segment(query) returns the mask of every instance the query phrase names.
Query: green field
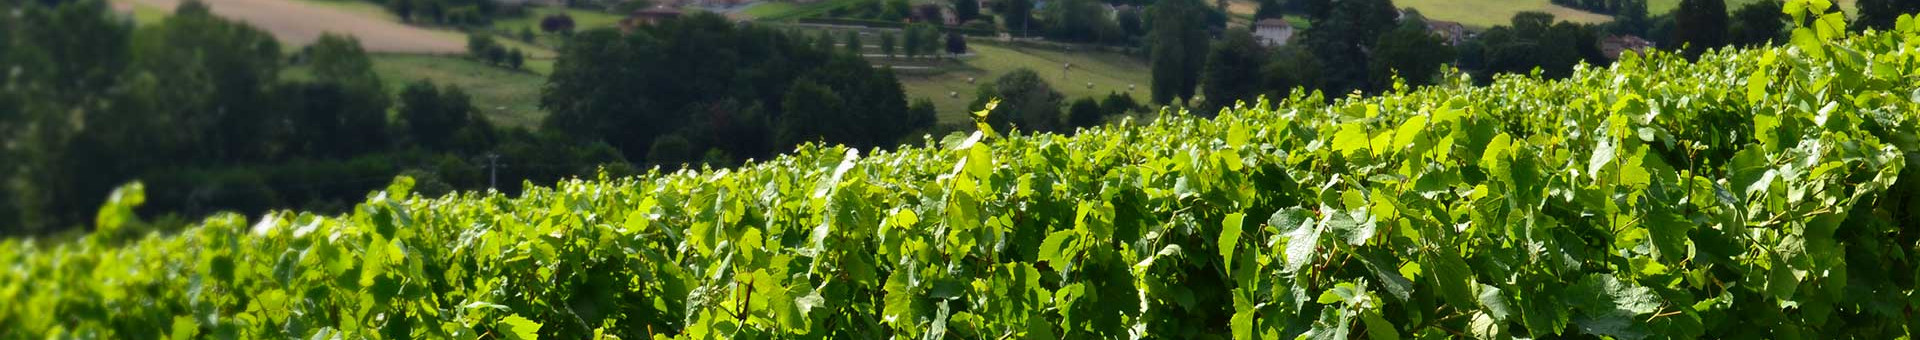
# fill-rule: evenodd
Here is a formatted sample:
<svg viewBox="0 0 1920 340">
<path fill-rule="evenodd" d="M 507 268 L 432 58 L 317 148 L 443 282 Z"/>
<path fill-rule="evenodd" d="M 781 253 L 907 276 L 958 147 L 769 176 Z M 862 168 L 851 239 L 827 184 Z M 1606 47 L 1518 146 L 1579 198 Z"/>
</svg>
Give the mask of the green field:
<svg viewBox="0 0 1920 340">
<path fill-rule="evenodd" d="M 981 40 L 970 40 L 970 47 L 978 56 L 941 74 L 924 76 L 901 75 L 900 79 L 909 98 L 927 98 L 933 100 L 942 123 L 966 122 L 966 106 L 973 101 L 979 84 L 989 83 L 998 77 L 1018 68 L 1029 68 L 1035 70 L 1054 88 L 1066 97 L 1063 101 L 1070 101 L 1083 97 L 1102 98 L 1112 92 L 1126 92 L 1142 103 L 1150 98 L 1150 80 L 1147 63 L 1143 60 L 1115 53 L 1097 52 L 1071 52 L 1029 47 L 1014 47 L 991 43 Z M 1073 64 L 1071 71 L 1063 70 L 1063 65 L 1069 62 Z M 950 92 L 959 94 L 958 98 L 948 97 Z M 1128 84 L 1136 85 L 1134 90 L 1128 91 Z M 977 81 L 973 84 L 966 83 L 970 77 Z M 1085 85 L 1090 81 L 1095 85 L 1090 88 Z"/>
<path fill-rule="evenodd" d="M 1681 0 L 1649 0 L 1648 5 L 1650 13 L 1656 15 L 1667 13 L 1677 8 Z M 1855 0 L 1837 0 L 1833 2 L 1850 16 L 1857 15 Z M 1726 0 L 1726 7 L 1729 12 L 1735 11 L 1746 4 L 1756 2 L 1762 0 Z"/>
<path fill-rule="evenodd" d="M 399 21 L 397 16 L 390 12 L 383 6 L 372 2 L 357 0 L 299 0 L 300 2 L 347 11 L 365 16 L 375 17 L 388 21 Z"/>
<path fill-rule="evenodd" d="M 468 59 L 452 57 L 394 54 L 373 54 L 374 67 L 385 83 L 388 90 L 397 93 L 408 84 L 423 79 L 429 79 L 441 86 L 455 85 L 460 87 L 472 96 L 474 106 L 497 125 L 536 127 L 545 114 L 538 106 L 539 92 L 545 81 L 545 76 L 523 71 L 512 71 L 479 63 Z"/>
<path fill-rule="evenodd" d="M 408 84 L 424 79 L 433 81 L 438 86 L 459 86 L 472 97 L 473 105 L 496 125 L 536 127 L 546 114 L 538 106 L 540 88 L 545 84 L 545 76 L 524 71 L 513 71 L 487 65 L 458 56 L 439 56 L 408 54 L 370 54 L 375 71 L 381 78 L 384 87 L 397 101 L 398 95 Z M 310 70 L 303 65 L 287 68 L 280 76 L 290 80 L 311 80 Z"/>
<path fill-rule="evenodd" d="M 126 0 L 115 0 L 110 2 L 117 12 L 129 15 L 135 24 L 141 26 L 149 25 L 157 23 L 171 14 L 172 9 L 155 7 L 141 2 Z"/>
<path fill-rule="evenodd" d="M 794 19 L 824 14 L 835 8 L 853 5 L 863 0 L 826 0 L 808 4 L 800 4 L 789 1 L 764 1 L 740 12 L 749 17 L 759 20 L 774 21 Z"/>
<path fill-rule="evenodd" d="M 1394 2 L 1397 6 L 1414 8 L 1427 17 L 1432 19 L 1459 22 L 1468 26 L 1482 28 L 1508 24 L 1513 15 L 1525 11 L 1536 11 L 1554 14 L 1558 19 L 1580 23 L 1602 23 L 1612 20 L 1609 16 L 1582 11 L 1552 4 L 1547 0 L 1399 0 Z"/>
<path fill-rule="evenodd" d="M 608 27 L 616 27 L 623 16 L 605 12 L 599 11 L 565 8 L 547 7 L 543 6 L 528 10 L 528 15 L 521 17 L 497 20 L 493 22 L 492 27 L 497 30 L 513 32 L 518 32 L 523 29 L 532 30 L 537 33 L 541 33 L 539 25 L 541 19 L 551 14 L 562 13 L 566 14 L 574 20 L 576 30 L 583 30 Z"/>
</svg>

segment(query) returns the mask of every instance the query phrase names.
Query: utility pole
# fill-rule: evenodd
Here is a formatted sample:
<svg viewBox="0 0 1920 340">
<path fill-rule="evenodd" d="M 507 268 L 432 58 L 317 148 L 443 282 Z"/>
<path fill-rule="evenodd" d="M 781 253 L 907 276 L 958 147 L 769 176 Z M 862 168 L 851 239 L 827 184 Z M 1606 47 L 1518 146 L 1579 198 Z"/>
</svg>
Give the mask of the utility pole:
<svg viewBox="0 0 1920 340">
<path fill-rule="evenodd" d="M 497 171 L 498 167 L 497 162 L 499 155 L 495 153 L 489 153 L 487 156 L 489 162 L 488 166 L 490 174 L 489 189 L 497 189 Z"/>
</svg>

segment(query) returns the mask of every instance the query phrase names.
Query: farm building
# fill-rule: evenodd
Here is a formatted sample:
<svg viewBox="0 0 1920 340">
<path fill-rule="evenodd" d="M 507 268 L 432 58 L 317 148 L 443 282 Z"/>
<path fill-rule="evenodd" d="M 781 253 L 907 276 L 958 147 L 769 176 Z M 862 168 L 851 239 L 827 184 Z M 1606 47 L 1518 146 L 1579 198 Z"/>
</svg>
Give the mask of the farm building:
<svg viewBox="0 0 1920 340">
<path fill-rule="evenodd" d="M 663 7 L 655 7 L 631 12 L 628 17 L 620 21 L 620 26 L 623 32 L 631 32 L 636 28 L 643 25 L 651 25 L 663 21 L 680 17 L 683 13 L 682 11 L 675 9 Z"/>
<path fill-rule="evenodd" d="M 1435 20 L 1426 20 L 1426 25 L 1429 31 L 1439 35 L 1450 46 L 1457 46 L 1469 38 L 1469 34 L 1464 25 L 1458 22 Z"/>
<path fill-rule="evenodd" d="M 1276 18 L 1270 18 L 1258 21 L 1254 25 L 1255 27 L 1254 34 L 1261 44 L 1268 47 L 1278 47 L 1285 46 L 1288 42 L 1295 34 L 1295 29 L 1290 22 Z"/>
<path fill-rule="evenodd" d="M 1611 60 L 1618 60 L 1621 54 L 1627 51 L 1642 52 L 1647 49 L 1654 47 L 1652 42 L 1637 36 L 1629 35 L 1609 35 L 1599 40 L 1601 51 L 1603 55 Z"/>
</svg>

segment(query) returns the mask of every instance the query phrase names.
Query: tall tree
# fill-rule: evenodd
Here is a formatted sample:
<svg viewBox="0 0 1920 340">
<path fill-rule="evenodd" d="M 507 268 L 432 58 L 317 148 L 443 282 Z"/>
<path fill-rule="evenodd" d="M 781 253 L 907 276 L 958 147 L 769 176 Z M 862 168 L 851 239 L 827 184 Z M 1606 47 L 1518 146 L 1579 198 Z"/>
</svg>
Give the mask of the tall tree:
<svg viewBox="0 0 1920 340">
<path fill-rule="evenodd" d="M 844 47 L 850 54 L 858 56 L 862 54 L 863 47 L 860 38 L 860 32 L 857 30 L 848 30 L 845 34 L 845 43 Z"/>
<path fill-rule="evenodd" d="M 1724 0 L 1682 0 L 1674 14 L 1676 22 L 1675 41 L 1685 45 L 1683 53 L 1690 57 L 1696 57 L 1711 49 L 1726 46 L 1728 42 L 1728 17 Z"/>
<path fill-rule="evenodd" d="M 1103 117 L 1102 108 L 1098 101 L 1091 97 L 1084 97 L 1075 101 L 1069 106 L 1068 115 L 1068 128 L 1080 128 L 1098 125 Z"/>
<path fill-rule="evenodd" d="M 1031 12 L 1034 5 L 1033 0 L 1005 0 L 1002 4 L 1005 10 L 1001 14 L 1001 22 L 1007 29 L 1022 37 L 1029 35 L 1034 27 L 1030 21 L 1032 17 Z"/>
<path fill-rule="evenodd" d="M 308 152 L 337 156 L 345 156 L 375 151 L 385 142 L 386 114 L 390 101 L 378 75 L 374 70 L 370 59 L 355 37 L 324 33 L 306 52 L 316 81 L 322 84 L 330 84 L 338 88 L 340 97 L 335 104 L 323 103 L 330 91 L 324 88 L 310 88 L 304 91 L 308 116 L 296 130 L 304 135 L 301 142 L 307 144 Z M 329 112 L 317 105 L 339 105 L 338 111 Z"/>
<path fill-rule="evenodd" d="M 1159 103 L 1170 103 L 1174 100 L 1189 101 L 1194 94 L 1207 51 L 1207 39 L 1205 29 L 1205 5 L 1197 0 L 1161 0 L 1152 6 L 1151 56 L 1152 88 L 1153 101 Z"/>
<path fill-rule="evenodd" d="M 890 31 L 885 31 L 880 34 L 879 39 L 880 39 L 879 46 L 883 54 L 890 58 L 895 57 L 896 43 L 897 37 Z"/>
<path fill-rule="evenodd" d="M 928 43 L 924 39 L 924 35 L 919 33 L 920 27 L 918 23 L 907 27 L 903 31 L 903 44 L 902 42 L 903 53 L 906 58 L 911 59 L 915 56 L 920 54 L 921 45 Z"/>
<path fill-rule="evenodd" d="M 958 22 L 966 22 L 971 21 L 978 17 L 980 12 L 979 0 L 953 0 L 953 4 L 956 18 Z"/>
<path fill-rule="evenodd" d="M 1787 17 L 1783 14 L 1781 2 L 1774 0 L 1764 0 L 1744 5 L 1733 14 L 1733 21 L 1730 34 L 1730 42 L 1738 46 L 1751 47 L 1764 45 L 1770 42 L 1781 42 L 1785 40 L 1787 29 Z"/>
<path fill-rule="evenodd" d="M 1257 9 L 1252 20 L 1257 21 L 1270 18 L 1281 18 L 1286 12 L 1284 0 L 1259 0 Z"/>
<path fill-rule="evenodd" d="M 1556 23 L 1553 15 L 1541 12 L 1522 12 L 1512 17 L 1510 26 L 1501 26 L 1490 29 L 1481 35 L 1480 40 L 1484 47 L 1479 58 L 1487 72 L 1525 74 L 1539 67 L 1547 78 L 1561 78 L 1570 75 L 1572 68 L 1583 60 L 1596 63 L 1605 62 L 1597 57 L 1598 51 L 1593 42 L 1597 41 L 1594 32 L 1582 26 L 1563 21 Z"/>
<path fill-rule="evenodd" d="M 1360 61 L 1371 60 L 1368 52 L 1381 34 L 1394 28 L 1396 18 L 1399 14 L 1390 0 L 1343 0 L 1334 3 L 1326 19 L 1318 21 L 1305 32 L 1305 45 L 1312 49 L 1312 54 L 1320 58 L 1325 68 L 1322 72 L 1326 86 L 1323 90 L 1333 93 L 1342 93 L 1370 88 L 1368 81 L 1368 64 Z"/>
<path fill-rule="evenodd" d="M 1005 130 L 1016 124 L 1023 130 L 1041 132 L 1057 131 L 1061 123 L 1060 106 L 1063 96 L 1043 80 L 1037 72 L 1026 68 L 1020 68 L 999 77 L 991 84 L 983 85 L 973 107 L 977 109 L 989 100 L 997 98 L 1001 101 L 998 107 L 988 116 L 989 124 L 998 129 Z"/>
<path fill-rule="evenodd" d="M 450 85 L 444 89 L 425 79 L 406 86 L 400 94 L 401 106 L 399 110 L 400 119 L 415 142 L 431 148 L 446 148 L 455 132 L 471 122 L 474 110 L 470 103 L 470 97 L 456 87 Z"/>
<path fill-rule="evenodd" d="M 1404 23 L 1394 30 L 1382 35 L 1374 46 L 1370 69 L 1372 73 L 1372 83 L 1376 90 L 1383 90 L 1390 82 L 1390 76 L 1397 75 L 1411 85 L 1426 85 L 1435 83 L 1444 65 L 1455 59 L 1455 50 L 1438 36 L 1428 30 L 1422 22 L 1410 21 Z"/>
<path fill-rule="evenodd" d="M 1860 28 L 1872 28 L 1880 30 L 1892 29 L 1899 15 L 1920 13 L 1920 0 L 1857 0 L 1856 5 L 1857 16 L 1854 21 L 1854 26 Z"/>
<path fill-rule="evenodd" d="M 833 117 L 846 111 L 846 103 L 841 96 L 828 87 L 809 80 L 805 80 L 794 83 L 783 97 L 782 104 L 783 115 L 779 120 L 774 139 L 780 148 L 787 149 L 797 144 L 810 141 L 818 141 L 824 136 L 845 134 L 835 129 L 843 129 L 848 127 L 835 124 L 822 124 L 821 122 L 832 121 Z"/>
<path fill-rule="evenodd" d="M 952 55 L 958 55 L 965 54 L 968 49 L 966 41 L 964 36 L 957 32 L 948 32 L 946 40 L 946 52 Z"/>
<path fill-rule="evenodd" d="M 1045 14 L 1047 18 L 1046 27 L 1047 36 L 1053 40 L 1073 42 L 1116 42 L 1121 40 L 1121 30 L 1113 20 L 1106 6 L 1095 0 L 1055 0 L 1049 3 Z"/>
<path fill-rule="evenodd" d="M 193 1 L 182 4 L 182 9 L 152 29 L 139 30 L 133 40 L 136 59 L 140 68 L 167 83 L 160 94 L 163 102 L 174 103 L 174 119 L 190 122 L 187 135 L 198 140 L 192 151 L 205 159 L 232 161 L 265 158 L 275 145 L 265 143 L 275 132 L 276 110 L 271 109 L 274 100 L 265 100 L 269 86 L 277 81 L 284 61 L 279 43 L 270 34 L 251 26 L 217 17 L 203 9 L 193 9 Z"/>
<path fill-rule="evenodd" d="M 1261 81 L 1259 71 L 1267 59 L 1265 51 L 1250 32 L 1244 29 L 1233 29 L 1228 31 L 1224 38 L 1220 41 L 1213 43 L 1202 78 L 1204 96 L 1208 106 L 1219 108 L 1231 106 L 1237 101 L 1252 101 L 1260 95 Z"/>
<path fill-rule="evenodd" d="M 1320 64 L 1320 59 L 1312 54 L 1310 50 L 1299 46 L 1286 46 L 1272 53 L 1272 57 L 1263 67 L 1260 73 L 1263 78 L 1263 84 L 1269 96 L 1274 99 L 1289 97 L 1295 90 L 1312 91 L 1325 87 L 1321 73 L 1324 69 Z"/>
<path fill-rule="evenodd" d="M 1610 23 L 1611 31 L 1616 34 L 1623 34 L 1646 37 L 1652 24 L 1647 7 L 1647 0 L 1620 0 L 1619 8 L 1616 12 L 1614 21 Z"/>
</svg>

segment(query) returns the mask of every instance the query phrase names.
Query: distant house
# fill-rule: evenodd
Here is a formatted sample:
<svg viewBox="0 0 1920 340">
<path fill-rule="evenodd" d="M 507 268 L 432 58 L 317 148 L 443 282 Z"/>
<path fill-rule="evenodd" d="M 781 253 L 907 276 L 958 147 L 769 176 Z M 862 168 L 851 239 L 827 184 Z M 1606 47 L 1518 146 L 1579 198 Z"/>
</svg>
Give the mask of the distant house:
<svg viewBox="0 0 1920 340">
<path fill-rule="evenodd" d="M 643 9 L 632 12 L 628 17 L 621 20 L 619 25 L 624 32 L 632 32 L 635 28 L 645 25 L 652 25 L 663 21 L 678 18 L 684 13 L 680 10 L 664 7 L 655 7 L 653 8 Z"/>
<path fill-rule="evenodd" d="M 1295 34 L 1295 29 L 1290 22 L 1276 18 L 1271 18 L 1258 21 L 1254 25 L 1254 35 L 1264 47 L 1278 47 L 1285 46 Z"/>
<path fill-rule="evenodd" d="M 1654 47 L 1653 43 L 1645 39 L 1631 35 L 1608 35 L 1599 41 L 1601 51 L 1603 55 L 1611 60 L 1618 60 L 1623 53 L 1627 51 L 1632 51 L 1638 53 L 1644 52 L 1647 49 Z"/>
<path fill-rule="evenodd" d="M 1426 20 L 1426 25 L 1429 31 L 1439 35 L 1450 46 L 1456 46 L 1465 41 L 1468 37 L 1469 32 L 1465 28 L 1463 24 L 1457 22 L 1434 20 Z"/>
</svg>

